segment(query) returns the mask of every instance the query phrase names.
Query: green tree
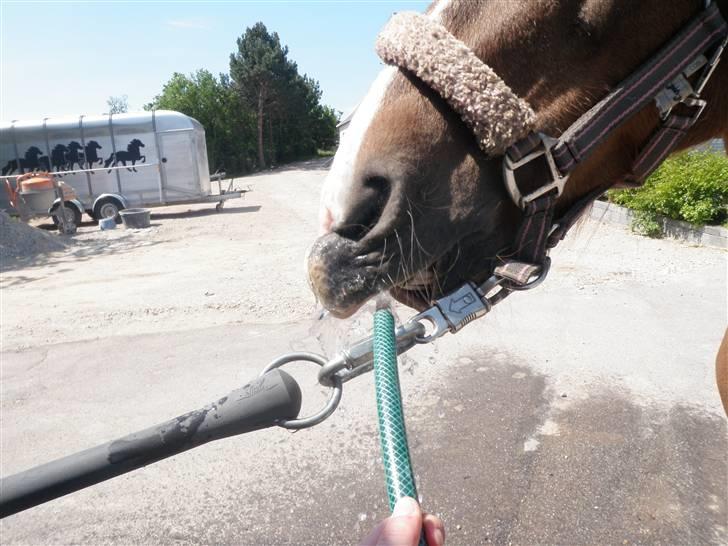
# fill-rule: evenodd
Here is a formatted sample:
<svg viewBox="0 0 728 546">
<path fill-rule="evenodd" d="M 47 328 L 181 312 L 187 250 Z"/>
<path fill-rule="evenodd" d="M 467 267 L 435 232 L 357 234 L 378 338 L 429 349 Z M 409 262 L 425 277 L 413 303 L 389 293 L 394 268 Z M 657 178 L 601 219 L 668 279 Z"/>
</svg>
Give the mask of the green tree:
<svg viewBox="0 0 728 546">
<path fill-rule="evenodd" d="M 322 94 L 318 82 L 306 75 L 300 75 L 296 63 L 288 58 L 288 48 L 282 45 L 277 33 L 270 33 L 262 23 L 257 23 L 237 40 L 237 51 L 230 56 L 230 76 L 223 74 L 216 77 L 207 70 L 200 70 L 188 76 L 176 72 L 164 86 L 162 91 L 145 109 L 169 109 L 179 111 L 198 120 L 205 128 L 210 165 L 214 169 L 222 168 L 230 173 L 248 172 L 256 168 L 263 168 L 270 163 L 284 162 L 312 156 L 320 149 L 332 149 L 336 144 L 338 113 L 320 102 Z"/>
<path fill-rule="evenodd" d="M 128 112 L 128 95 L 123 95 L 119 96 L 111 96 L 106 100 L 109 111 L 110 114 L 124 113 Z"/>
<path fill-rule="evenodd" d="M 255 114 L 257 127 L 257 146 L 259 167 L 264 168 L 266 164 L 265 156 L 264 135 L 267 116 L 281 106 L 286 84 L 296 71 L 295 66 L 287 60 L 288 48 L 281 45 L 278 33 L 269 33 L 263 22 L 258 22 L 252 28 L 247 28 L 245 34 L 237 40 L 237 51 L 230 56 L 230 74 L 235 86 L 243 100 Z M 272 124 L 268 124 L 270 135 L 272 131 Z"/>
<path fill-rule="evenodd" d="M 317 148 L 328 151 L 334 149 L 338 142 L 338 132 L 336 128 L 341 118 L 341 112 L 331 107 L 324 105 L 320 105 L 317 111 L 316 126 L 316 132 Z"/>
<path fill-rule="evenodd" d="M 288 57 L 289 49 L 281 44 L 279 36 L 275 32 L 270 33 L 262 22 L 257 24 L 247 30 L 237 41 L 237 50 L 230 58 L 231 77 L 244 102 L 256 116 L 258 163 L 263 168 L 267 162 L 284 162 L 315 154 L 318 148 L 331 149 L 336 145 L 336 126 L 339 117 L 334 110 L 321 104 L 321 90 L 317 81 L 305 74 L 299 74 L 297 64 Z"/>
<path fill-rule="evenodd" d="M 252 131 L 253 119 L 249 112 L 241 107 L 239 98 L 227 75 L 222 74 L 217 78 L 207 70 L 200 70 L 188 76 L 176 72 L 164 86 L 161 94 L 156 96 L 151 103 L 146 105 L 144 109 L 167 109 L 181 112 L 192 117 L 201 123 L 205 129 L 210 169 L 218 169 L 236 173 L 248 171 L 252 166 L 248 158 L 253 148 Z"/>
<path fill-rule="evenodd" d="M 330 149 L 335 146 L 337 137 L 336 127 L 339 117 L 334 109 L 321 104 L 322 92 L 317 81 L 305 74 L 302 76 L 296 75 L 295 81 L 290 84 L 292 96 L 287 103 L 289 116 L 294 120 L 297 134 L 296 141 L 299 147 L 294 156 L 310 155 L 316 153 L 317 149 Z M 294 112 L 299 112 L 303 115 L 296 116 Z"/>
</svg>

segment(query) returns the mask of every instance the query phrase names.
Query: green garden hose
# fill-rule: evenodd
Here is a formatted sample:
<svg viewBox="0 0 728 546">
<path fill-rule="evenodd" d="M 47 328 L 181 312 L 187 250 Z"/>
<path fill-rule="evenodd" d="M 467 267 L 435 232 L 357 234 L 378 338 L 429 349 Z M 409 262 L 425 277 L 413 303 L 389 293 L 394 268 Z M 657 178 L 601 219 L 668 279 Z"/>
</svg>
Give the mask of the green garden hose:
<svg viewBox="0 0 728 546">
<path fill-rule="evenodd" d="M 402 405 L 397 363 L 395 328 L 393 315 L 389 309 L 378 309 L 374 315 L 373 344 L 373 365 L 381 449 L 382 453 L 390 512 L 401 497 L 407 496 L 417 499 L 416 487 L 411 466 Z M 421 534 L 419 545 L 427 546 Z"/>
</svg>

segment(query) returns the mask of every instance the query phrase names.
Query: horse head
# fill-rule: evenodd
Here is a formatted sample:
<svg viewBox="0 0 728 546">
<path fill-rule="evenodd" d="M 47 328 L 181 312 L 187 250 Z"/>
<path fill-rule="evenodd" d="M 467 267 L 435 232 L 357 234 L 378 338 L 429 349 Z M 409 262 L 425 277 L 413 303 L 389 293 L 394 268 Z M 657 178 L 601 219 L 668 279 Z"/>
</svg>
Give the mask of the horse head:
<svg viewBox="0 0 728 546">
<path fill-rule="evenodd" d="M 25 154 L 25 158 L 27 159 L 36 158 L 44 153 L 36 146 L 31 146 L 26 150 Z"/>
<path fill-rule="evenodd" d="M 127 151 L 131 151 L 135 149 L 137 150 L 142 147 L 146 147 L 145 146 L 139 139 L 133 139 L 129 144 L 127 148 Z"/>
<path fill-rule="evenodd" d="M 86 145 L 87 148 L 90 149 L 102 149 L 102 146 L 96 141 L 94 140 L 90 140 Z"/>
<path fill-rule="evenodd" d="M 461 116 L 437 93 L 412 73 L 389 66 L 381 73 L 358 108 L 342 141 L 323 188 L 320 215 L 321 237 L 314 243 L 308 258 L 309 278 L 319 300 L 336 316 L 347 316 L 378 291 L 388 290 L 399 300 L 415 308 L 425 308 L 431 300 L 469 280 L 480 282 L 488 278 L 511 247 L 524 214 L 507 193 L 502 177 L 503 151 L 487 156 Z M 533 111 L 533 131 L 558 136 L 652 55 L 703 8 L 703 0 L 678 1 L 574 0 L 551 2 L 539 0 L 474 2 L 467 0 L 441 0 L 430 7 L 426 15 L 441 24 L 496 73 L 517 97 L 524 99 Z M 603 186 L 617 183 L 628 173 L 637 152 L 659 124 L 659 116 L 653 103 L 636 112 L 573 170 L 557 202 L 557 211 L 564 211 L 583 196 Z M 720 96 L 728 86 L 728 61 L 720 64 L 702 95 L 709 105 L 682 143 L 687 147 L 722 133 L 721 123 L 728 126 L 728 102 Z M 717 2 L 724 16 L 728 16 L 728 0 Z"/>
<path fill-rule="evenodd" d="M 68 145 L 67 147 L 69 151 L 80 150 L 83 148 L 81 144 L 79 142 L 75 141 L 71 141 Z"/>
</svg>

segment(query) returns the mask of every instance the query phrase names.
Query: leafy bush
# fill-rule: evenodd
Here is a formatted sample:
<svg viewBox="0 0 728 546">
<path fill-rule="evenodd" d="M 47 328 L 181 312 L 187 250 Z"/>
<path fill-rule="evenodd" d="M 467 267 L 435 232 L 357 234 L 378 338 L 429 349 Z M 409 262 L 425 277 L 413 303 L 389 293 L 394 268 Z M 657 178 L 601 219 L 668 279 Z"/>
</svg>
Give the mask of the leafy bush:
<svg viewBox="0 0 728 546">
<path fill-rule="evenodd" d="M 631 228 L 635 233 L 652 238 L 659 238 L 664 235 L 662 226 L 656 214 L 651 212 L 643 211 L 635 211 L 631 224 Z"/>
<path fill-rule="evenodd" d="M 655 226 L 660 228 L 655 215 L 662 215 L 672 219 L 683 220 L 699 225 L 724 223 L 728 217 L 728 157 L 722 154 L 708 151 L 689 151 L 668 159 L 656 172 L 652 174 L 641 189 L 613 190 L 609 192 L 609 200 L 632 209 L 639 213 L 634 217 L 633 230 L 645 233 L 652 232 L 655 237 Z"/>
</svg>

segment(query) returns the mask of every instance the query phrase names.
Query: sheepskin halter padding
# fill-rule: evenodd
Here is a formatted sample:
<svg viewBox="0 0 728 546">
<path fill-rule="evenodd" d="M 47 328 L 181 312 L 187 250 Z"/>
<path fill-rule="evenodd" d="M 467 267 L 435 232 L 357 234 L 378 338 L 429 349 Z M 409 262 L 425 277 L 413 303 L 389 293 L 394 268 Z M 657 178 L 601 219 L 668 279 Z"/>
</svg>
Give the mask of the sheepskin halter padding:
<svg viewBox="0 0 728 546">
<path fill-rule="evenodd" d="M 474 133 L 482 150 L 489 155 L 502 155 L 509 146 L 529 133 L 535 120 L 535 114 L 528 104 L 516 95 L 490 67 L 482 62 L 464 43 L 453 36 L 440 24 L 419 13 L 403 12 L 393 15 L 376 40 L 376 51 L 383 61 L 411 72 L 435 91 L 457 112 Z"/>
</svg>

